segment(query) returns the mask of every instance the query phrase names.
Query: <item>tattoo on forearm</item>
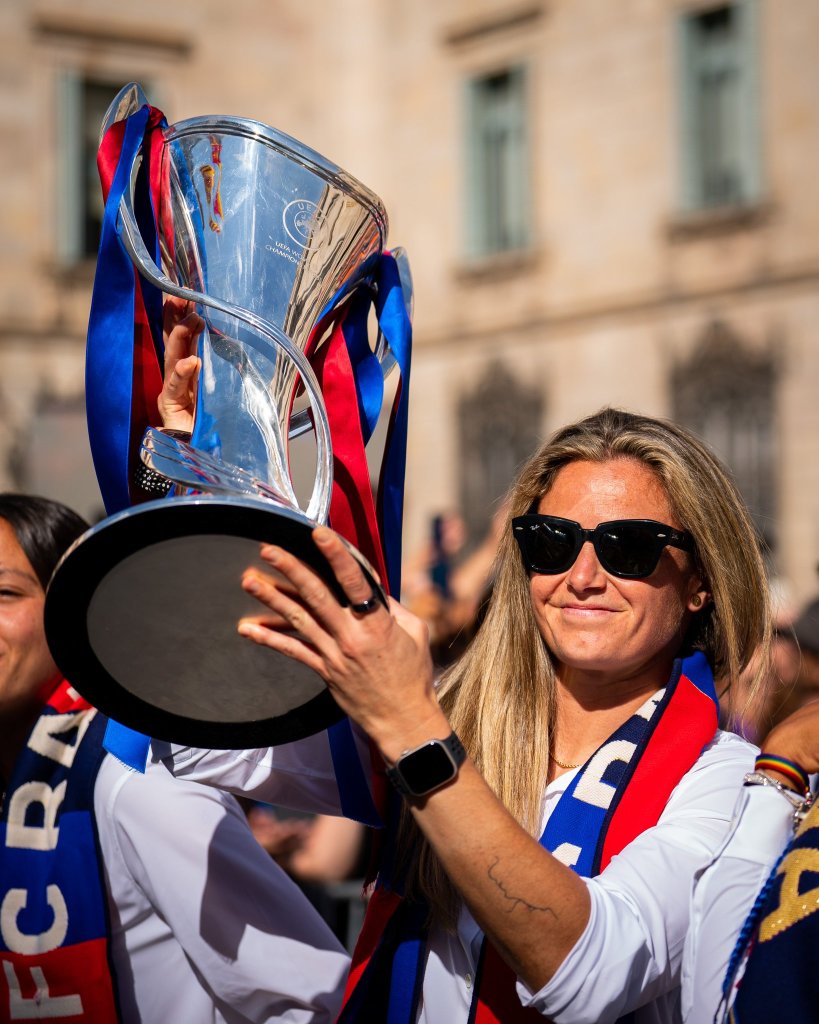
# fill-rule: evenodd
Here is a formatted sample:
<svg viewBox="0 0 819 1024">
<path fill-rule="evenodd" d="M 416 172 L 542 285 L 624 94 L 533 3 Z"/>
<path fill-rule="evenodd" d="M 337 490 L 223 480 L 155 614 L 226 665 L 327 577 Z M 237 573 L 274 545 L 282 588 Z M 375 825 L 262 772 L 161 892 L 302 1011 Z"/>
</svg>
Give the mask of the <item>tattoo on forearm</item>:
<svg viewBox="0 0 819 1024">
<path fill-rule="evenodd" d="M 495 871 L 500 861 L 498 856 L 490 865 L 488 869 L 488 877 L 493 881 L 504 897 L 510 904 L 508 909 L 509 913 L 513 912 L 519 905 L 531 911 L 549 913 L 556 921 L 559 917 L 552 907 L 544 905 L 537 905 L 522 897 L 513 895 Z"/>
</svg>

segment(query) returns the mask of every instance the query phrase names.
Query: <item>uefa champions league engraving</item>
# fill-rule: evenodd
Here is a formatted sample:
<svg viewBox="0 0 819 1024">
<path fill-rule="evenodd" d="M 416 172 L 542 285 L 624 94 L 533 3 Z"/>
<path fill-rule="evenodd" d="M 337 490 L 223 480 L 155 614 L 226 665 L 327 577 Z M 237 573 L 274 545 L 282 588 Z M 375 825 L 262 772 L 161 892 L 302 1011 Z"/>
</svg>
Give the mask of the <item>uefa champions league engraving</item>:
<svg viewBox="0 0 819 1024">
<path fill-rule="evenodd" d="M 47 592 L 46 629 L 57 665 L 89 700 L 110 716 L 158 737 L 196 745 L 235 746 L 286 741 L 321 729 L 339 715 L 320 678 L 294 662 L 240 641 L 235 624 L 254 607 L 238 586 L 243 569 L 259 563 L 259 542 L 280 542 L 333 582 L 310 538 L 311 529 L 331 517 L 334 435 L 316 367 L 334 330 L 348 340 L 356 319 L 360 354 L 361 309 L 384 289 L 384 260 L 400 287 L 402 313 L 409 324 L 412 286 L 403 252 L 384 257 L 388 218 L 379 199 L 351 176 L 299 142 L 261 123 L 233 117 L 198 117 L 168 126 L 135 84 L 122 89 L 105 118 L 102 143 L 120 146 L 105 213 L 115 220 L 117 250 L 104 229 L 89 333 L 89 429 L 102 491 L 111 516 L 80 539 L 60 565 Z M 192 303 L 205 323 L 197 344 L 201 361 L 191 435 L 161 427 L 154 414 L 134 433 L 140 407 L 151 409 L 151 396 L 138 391 L 141 368 L 159 350 L 157 316 L 167 295 Z M 95 350 L 118 353 L 124 332 L 138 354 L 125 369 L 131 429 L 116 451 L 110 435 L 123 415 L 92 364 Z M 314 434 L 314 484 L 303 509 L 291 476 L 291 439 L 310 431 Z M 136 298 L 120 307 L 135 310 L 132 333 L 107 311 L 110 290 L 128 283 L 128 259 L 136 270 Z M 387 332 L 363 353 L 386 374 L 397 362 Z M 127 267 L 110 286 L 99 279 L 108 264 L 121 257 Z M 162 499 L 134 504 L 136 478 L 149 493 L 170 492 Z M 355 551 L 377 594 L 386 600 L 367 558 Z"/>
</svg>

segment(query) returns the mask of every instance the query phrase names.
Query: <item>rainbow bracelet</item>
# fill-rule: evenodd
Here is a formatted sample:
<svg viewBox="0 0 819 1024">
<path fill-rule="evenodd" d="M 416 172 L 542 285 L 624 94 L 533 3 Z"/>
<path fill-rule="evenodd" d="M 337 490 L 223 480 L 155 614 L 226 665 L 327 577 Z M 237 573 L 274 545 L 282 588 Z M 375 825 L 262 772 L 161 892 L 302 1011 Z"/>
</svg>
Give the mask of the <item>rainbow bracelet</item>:
<svg viewBox="0 0 819 1024">
<path fill-rule="evenodd" d="M 807 794 L 810 788 L 808 774 L 796 763 L 778 755 L 763 752 L 755 759 L 755 771 L 774 771 L 786 778 L 803 794 Z"/>
</svg>

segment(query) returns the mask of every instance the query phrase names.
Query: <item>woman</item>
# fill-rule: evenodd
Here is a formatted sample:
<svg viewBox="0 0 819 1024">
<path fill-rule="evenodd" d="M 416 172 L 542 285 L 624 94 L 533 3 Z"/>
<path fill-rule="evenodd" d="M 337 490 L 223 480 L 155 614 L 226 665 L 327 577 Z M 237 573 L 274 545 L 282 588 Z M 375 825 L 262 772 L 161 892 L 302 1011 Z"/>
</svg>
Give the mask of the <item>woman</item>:
<svg viewBox="0 0 819 1024">
<path fill-rule="evenodd" d="M 737 788 L 754 757 L 749 743 L 717 729 L 717 703 L 705 659 L 725 687 L 738 677 L 753 651 L 762 678 L 772 631 L 764 566 L 749 518 L 727 473 L 701 443 L 676 425 L 609 410 L 558 432 L 525 466 L 512 492 L 509 522 L 499 551 L 492 601 L 476 641 L 435 690 L 425 628 L 396 602 L 380 607 L 339 540 L 326 528 L 315 529 L 313 540 L 330 561 L 350 604 L 343 607 L 306 567 L 277 547 L 261 549 L 275 576 L 249 569 L 243 584 L 266 608 L 239 626 L 249 639 L 295 657 L 325 678 L 341 706 L 376 745 L 404 802 L 397 825 L 390 816 L 378 886 L 362 933 L 343 1021 L 512 1021 L 541 1013 L 556 1022 L 680 1020 L 680 964 L 693 874 L 715 853 L 726 833 Z M 289 748 L 233 754 L 187 751 L 176 756 L 176 771 L 282 804 L 344 806 L 320 736 Z"/>
<path fill-rule="evenodd" d="M 265 608 L 238 628 L 249 639 L 295 658 L 322 674 L 339 703 L 375 745 L 404 801 L 397 823 L 390 807 L 378 881 L 359 945 L 341 1022 L 389 1019 L 424 1022 L 510 1021 L 543 1015 L 556 1022 L 663 1022 L 680 1020 L 680 962 L 694 874 L 709 861 L 726 834 L 737 788 L 754 759 L 749 743 L 716 729 L 716 701 L 707 661 L 724 687 L 737 678 L 754 651 L 761 679 L 772 632 L 764 567 L 749 517 L 727 473 L 703 444 L 673 424 L 611 409 L 558 432 L 525 466 L 511 494 L 510 517 L 499 549 L 492 602 L 475 643 L 435 690 L 425 628 L 396 602 L 382 608 L 337 537 L 322 527 L 313 533 L 350 603 L 343 607 L 311 571 L 277 547 L 261 549 L 275 576 L 249 569 L 242 584 Z M 336 786 L 326 744 L 321 737 L 288 747 L 239 753 L 178 751 L 175 771 L 287 805 L 345 806 L 343 771 Z"/>
<path fill-rule="evenodd" d="M 235 800 L 212 789 L 178 781 L 159 763 L 143 775 L 128 770 L 101 748 L 105 721 L 62 679 L 50 655 L 42 626 L 45 589 L 61 553 L 88 527 L 81 518 L 59 503 L 24 495 L 0 494 L 0 962 L 0 1020 L 52 1018 L 154 1024 L 170 1021 L 225 1022 L 282 1020 L 329 1024 L 337 1012 L 349 960 L 340 945 L 293 884 L 256 843 Z"/>
</svg>

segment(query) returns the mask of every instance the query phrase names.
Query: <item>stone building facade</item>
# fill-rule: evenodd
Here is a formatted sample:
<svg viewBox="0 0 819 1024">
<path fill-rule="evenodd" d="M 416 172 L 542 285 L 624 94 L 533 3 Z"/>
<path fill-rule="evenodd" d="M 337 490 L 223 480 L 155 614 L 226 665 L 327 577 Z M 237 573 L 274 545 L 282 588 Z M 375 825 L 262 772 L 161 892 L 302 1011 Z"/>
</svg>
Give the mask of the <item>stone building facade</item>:
<svg viewBox="0 0 819 1024">
<path fill-rule="evenodd" d="M 771 565 L 798 604 L 815 592 L 819 542 L 819 212 L 813 183 L 819 159 L 819 69 L 812 48 L 819 32 L 819 7 L 811 0 L 617 0 L 418 0 L 343 0 L 319 5 L 287 0 L 182 0 L 171 6 L 148 0 L 129 10 L 94 0 L 3 0 L 0 4 L 0 113 L 3 204 L 0 247 L 0 486 L 42 490 L 92 513 L 98 508 L 82 425 L 83 346 L 93 268 L 93 200 L 85 187 L 100 105 L 125 80 L 140 80 L 171 121 L 204 113 L 233 113 L 275 124 L 339 163 L 381 195 L 391 216 L 390 242 L 406 246 L 413 264 L 416 308 L 405 538 L 408 549 L 421 543 L 436 512 L 460 508 L 473 535 L 479 536 L 516 466 L 541 436 L 562 424 L 608 404 L 676 418 L 694 427 L 729 461 L 771 548 Z"/>
</svg>

